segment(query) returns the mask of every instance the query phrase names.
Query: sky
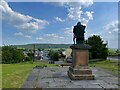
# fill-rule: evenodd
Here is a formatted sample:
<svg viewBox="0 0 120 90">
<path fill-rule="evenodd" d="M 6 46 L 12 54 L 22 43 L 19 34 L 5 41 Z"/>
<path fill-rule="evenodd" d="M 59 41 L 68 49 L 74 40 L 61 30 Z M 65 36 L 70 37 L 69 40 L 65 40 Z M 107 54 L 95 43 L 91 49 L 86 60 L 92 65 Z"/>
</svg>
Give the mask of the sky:
<svg viewBox="0 0 120 90">
<path fill-rule="evenodd" d="M 37 43 L 44 43 L 65 44 L 73 44 L 72 37 L 73 39 L 73 34 L 72 32 L 73 28 L 77 23 L 79 21 L 84 25 L 86 26 L 85 33 L 85 39 L 92 36 L 93 35 L 100 35 L 104 42 L 108 41 L 108 47 L 111 48 L 118 48 L 118 3 L 116 2 L 93 2 L 92 0 L 88 0 L 89 2 L 84 1 L 80 2 L 29 2 L 7 2 L 3 0 L 1 0 L 0 3 L 0 13 L 2 14 L 2 18 L 0 18 L 2 22 L 2 40 L 1 45 L 15 45 Z"/>
</svg>

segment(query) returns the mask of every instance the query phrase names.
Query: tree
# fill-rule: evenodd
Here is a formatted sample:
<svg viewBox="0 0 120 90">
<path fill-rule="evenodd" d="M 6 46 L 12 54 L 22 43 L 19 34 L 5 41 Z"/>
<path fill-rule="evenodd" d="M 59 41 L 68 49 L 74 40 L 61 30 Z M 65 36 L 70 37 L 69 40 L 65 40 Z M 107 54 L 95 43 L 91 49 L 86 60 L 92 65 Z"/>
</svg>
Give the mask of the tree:
<svg viewBox="0 0 120 90">
<path fill-rule="evenodd" d="M 41 48 L 38 48 L 38 51 L 41 51 Z"/>
<path fill-rule="evenodd" d="M 3 46 L 2 49 L 2 63 L 17 63 L 22 61 L 24 57 L 24 55 L 21 50 L 19 50 L 16 48 L 12 46 Z"/>
<path fill-rule="evenodd" d="M 116 51 L 116 55 L 120 55 L 120 50 L 118 48 Z"/>
<path fill-rule="evenodd" d="M 48 54 L 49 57 L 54 61 L 58 61 L 60 57 L 59 54 L 59 52 L 58 51 L 50 50 Z"/>
<path fill-rule="evenodd" d="M 106 59 L 108 55 L 108 47 L 107 49 L 106 44 L 104 44 L 101 37 L 97 35 L 93 35 L 93 36 L 88 38 L 88 40 L 86 40 L 86 44 L 90 44 L 89 45 L 93 47 L 90 49 L 90 58 L 93 59 Z"/>
<path fill-rule="evenodd" d="M 34 58 L 34 53 L 30 52 L 28 53 L 27 54 L 29 59 L 26 60 L 33 60 Z"/>
</svg>

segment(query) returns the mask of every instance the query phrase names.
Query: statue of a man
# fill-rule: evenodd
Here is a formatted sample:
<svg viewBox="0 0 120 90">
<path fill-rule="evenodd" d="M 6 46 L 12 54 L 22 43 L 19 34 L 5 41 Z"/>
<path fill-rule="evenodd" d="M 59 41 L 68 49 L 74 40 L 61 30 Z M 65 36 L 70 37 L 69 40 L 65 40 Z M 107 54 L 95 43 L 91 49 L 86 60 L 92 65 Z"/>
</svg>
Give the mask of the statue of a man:
<svg viewBox="0 0 120 90">
<path fill-rule="evenodd" d="M 74 36 L 73 40 L 75 45 L 75 38 L 76 40 L 76 44 L 83 44 L 84 42 L 84 35 L 85 31 L 84 31 L 86 26 L 81 25 L 81 22 L 78 22 L 76 26 L 75 25 L 73 30 Z"/>
</svg>

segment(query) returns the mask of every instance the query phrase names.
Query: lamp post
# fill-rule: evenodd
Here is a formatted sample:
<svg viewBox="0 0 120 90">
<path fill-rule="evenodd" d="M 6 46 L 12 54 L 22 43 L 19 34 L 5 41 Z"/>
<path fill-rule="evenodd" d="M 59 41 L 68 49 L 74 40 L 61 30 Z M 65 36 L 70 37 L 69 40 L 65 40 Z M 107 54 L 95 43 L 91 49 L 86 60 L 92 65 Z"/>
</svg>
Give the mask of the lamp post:
<svg viewBox="0 0 120 90">
<path fill-rule="evenodd" d="M 34 57 L 33 55 L 33 61 L 35 61 L 35 44 L 33 44 L 33 53 Z"/>
<path fill-rule="evenodd" d="M 108 43 L 108 39 L 106 42 L 107 46 L 108 52 L 107 51 L 108 60 L 110 60 L 109 57 L 109 52 Z"/>
</svg>

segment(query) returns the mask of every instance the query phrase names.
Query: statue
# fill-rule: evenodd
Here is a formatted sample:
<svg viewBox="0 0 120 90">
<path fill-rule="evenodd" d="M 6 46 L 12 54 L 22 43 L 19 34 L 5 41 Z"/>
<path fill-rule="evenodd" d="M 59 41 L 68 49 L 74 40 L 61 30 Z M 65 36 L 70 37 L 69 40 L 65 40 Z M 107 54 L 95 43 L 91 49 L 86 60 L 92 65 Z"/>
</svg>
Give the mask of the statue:
<svg viewBox="0 0 120 90">
<path fill-rule="evenodd" d="M 84 42 L 84 35 L 85 31 L 84 31 L 86 26 L 81 25 L 81 22 L 78 22 L 76 26 L 75 25 L 73 31 L 74 35 L 73 40 L 75 45 L 75 38 L 76 40 L 76 44 L 83 44 Z"/>
<path fill-rule="evenodd" d="M 89 67 L 88 65 L 89 61 L 89 52 L 88 50 L 92 47 L 84 43 L 84 35 L 85 31 L 84 31 L 86 26 L 81 25 L 81 24 L 79 21 L 76 26 L 75 25 L 73 31 L 74 35 L 74 39 L 73 37 L 74 45 L 73 43 L 70 47 L 72 50 L 72 64 L 69 68 L 68 72 L 67 73 L 70 79 L 73 80 L 94 80 L 95 77 L 94 76 L 92 73 L 92 71 Z M 76 39 L 76 43 L 75 45 L 75 41 Z"/>
</svg>

